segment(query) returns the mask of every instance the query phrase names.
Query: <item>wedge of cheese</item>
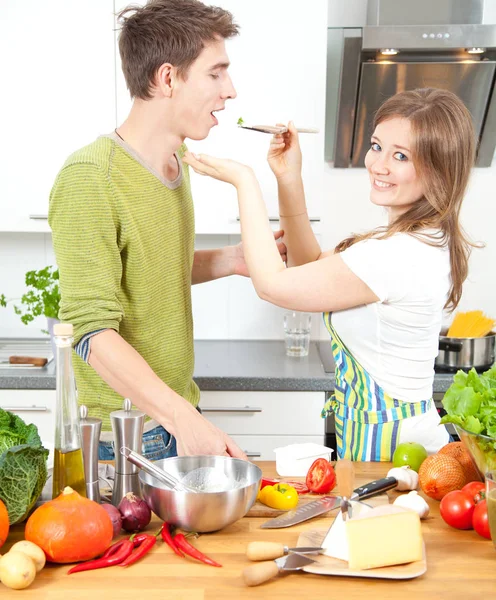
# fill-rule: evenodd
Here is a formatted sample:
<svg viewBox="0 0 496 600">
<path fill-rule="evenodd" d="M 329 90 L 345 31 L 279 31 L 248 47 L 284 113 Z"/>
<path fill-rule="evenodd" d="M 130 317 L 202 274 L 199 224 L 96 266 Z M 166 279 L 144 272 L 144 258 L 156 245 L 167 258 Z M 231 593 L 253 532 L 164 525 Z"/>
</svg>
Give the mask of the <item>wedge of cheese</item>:
<svg viewBox="0 0 496 600">
<path fill-rule="evenodd" d="M 348 561 L 349 554 L 347 537 L 346 532 L 346 523 L 343 519 L 342 513 L 338 512 L 333 523 L 330 528 L 322 544 L 324 550 L 322 553 L 328 556 L 342 560 Z M 372 507 L 356 501 L 351 501 L 353 519 L 359 515 L 372 510 Z"/>
<path fill-rule="evenodd" d="M 369 569 L 412 562 L 422 559 L 423 551 L 423 545 L 420 518 L 414 511 L 397 506 L 389 505 L 375 507 L 369 511 L 345 522 L 348 547 L 348 560 L 350 569 Z"/>
</svg>

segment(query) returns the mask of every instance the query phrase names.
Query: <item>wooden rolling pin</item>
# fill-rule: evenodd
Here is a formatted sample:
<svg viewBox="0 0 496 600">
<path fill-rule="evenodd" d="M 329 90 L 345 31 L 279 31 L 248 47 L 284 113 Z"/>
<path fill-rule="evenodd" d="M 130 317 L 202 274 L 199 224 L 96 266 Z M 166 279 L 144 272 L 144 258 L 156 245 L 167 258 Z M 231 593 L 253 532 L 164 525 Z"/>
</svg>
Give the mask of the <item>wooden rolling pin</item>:
<svg viewBox="0 0 496 600">
<path fill-rule="evenodd" d="M 36 357 L 18 356 L 9 356 L 9 364 L 23 364 L 43 367 L 47 364 L 48 360 L 47 358 Z"/>
</svg>

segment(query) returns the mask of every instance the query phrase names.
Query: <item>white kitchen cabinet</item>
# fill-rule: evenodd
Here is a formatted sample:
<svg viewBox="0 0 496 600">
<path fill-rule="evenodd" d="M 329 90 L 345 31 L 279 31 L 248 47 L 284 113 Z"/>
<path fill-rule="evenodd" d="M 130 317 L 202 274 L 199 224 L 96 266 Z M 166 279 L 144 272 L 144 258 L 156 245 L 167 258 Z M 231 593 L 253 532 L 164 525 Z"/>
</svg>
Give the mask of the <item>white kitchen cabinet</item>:
<svg viewBox="0 0 496 600">
<path fill-rule="evenodd" d="M 236 99 L 227 101 L 225 111 L 217 114 L 220 124 L 211 131 L 207 139 L 200 142 L 185 140 L 191 150 L 231 158 L 251 165 L 256 171 L 268 208 L 269 218 L 278 218 L 276 181 L 267 164 L 266 156 L 270 140 L 270 135 L 239 129 L 236 122 L 240 116 L 248 123 L 274 124 L 292 119 L 297 126 L 319 128 L 319 134 L 301 134 L 300 141 L 304 155 L 303 172 L 309 216 L 316 219 L 320 219 L 323 196 L 325 104 L 327 40 L 327 0 L 314 0 L 308 8 L 298 0 L 252 0 L 246 3 L 235 0 L 218 0 L 215 4 L 230 11 L 240 26 L 240 35 L 226 43 L 231 65 L 229 70 L 238 95 Z M 197 233 L 236 233 L 240 231 L 235 190 L 232 186 L 192 173 L 192 182 Z M 121 70 L 119 54 L 117 50 L 116 96 L 118 124 L 124 120 L 131 106 L 131 102 Z M 127 0 L 117 0 L 116 12 L 128 5 Z"/>
<path fill-rule="evenodd" d="M 320 415 L 325 399 L 324 392 L 296 392 L 206 391 L 201 393 L 200 407 L 204 416 L 234 439 L 251 457 L 263 460 L 275 460 L 274 449 L 278 447 L 296 443 L 314 442 L 320 444 L 324 444 L 325 428 L 325 421 Z"/>
<path fill-rule="evenodd" d="M 42 442 L 54 445 L 55 421 L 56 390 L 16 390 L 6 389 L 0 391 L 0 407 L 11 412 L 21 417 L 26 424 L 36 424 Z"/>
<path fill-rule="evenodd" d="M 48 4 L 37 0 L 8 0 L 2 3 L 2 17 L 0 21 L 0 53 L 2 57 L 2 115 L 0 161 L 4 168 L 0 180 L 0 231 L 50 231 L 46 220 L 31 220 L 28 215 L 47 215 L 49 194 L 57 173 L 70 154 L 115 127 L 115 80 L 113 0 L 86 0 L 82 3 L 71 0 L 51 0 Z"/>
</svg>

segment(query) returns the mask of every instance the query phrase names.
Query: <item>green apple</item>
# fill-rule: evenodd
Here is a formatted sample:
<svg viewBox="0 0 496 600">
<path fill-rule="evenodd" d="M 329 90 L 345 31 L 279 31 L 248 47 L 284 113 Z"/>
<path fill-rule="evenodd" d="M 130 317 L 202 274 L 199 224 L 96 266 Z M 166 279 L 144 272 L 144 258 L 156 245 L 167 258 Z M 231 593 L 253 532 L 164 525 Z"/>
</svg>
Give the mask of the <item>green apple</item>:
<svg viewBox="0 0 496 600">
<path fill-rule="evenodd" d="M 405 442 L 398 445 L 393 455 L 393 463 L 394 467 L 400 467 L 406 465 L 410 466 L 411 469 L 418 472 L 423 461 L 427 458 L 428 454 L 425 448 L 421 444 L 413 442 Z"/>
</svg>

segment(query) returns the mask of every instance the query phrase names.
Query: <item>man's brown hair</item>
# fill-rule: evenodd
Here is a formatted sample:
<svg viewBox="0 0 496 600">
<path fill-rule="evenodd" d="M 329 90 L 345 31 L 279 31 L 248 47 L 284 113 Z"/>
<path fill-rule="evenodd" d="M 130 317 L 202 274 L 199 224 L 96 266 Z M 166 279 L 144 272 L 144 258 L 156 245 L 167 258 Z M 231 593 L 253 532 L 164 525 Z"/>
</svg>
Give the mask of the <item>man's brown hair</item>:
<svg viewBox="0 0 496 600">
<path fill-rule="evenodd" d="M 234 23 L 232 14 L 220 7 L 208 6 L 197 0 L 150 0 L 144 7 L 129 6 L 118 14 L 118 20 L 122 25 L 119 40 L 119 49 L 126 83 L 132 98 L 150 99 L 156 73 L 162 64 L 169 63 L 176 67 L 180 76 L 185 80 L 189 66 L 198 58 L 206 43 L 212 42 L 219 38 L 228 39 L 238 34 L 238 25 Z"/>
</svg>

